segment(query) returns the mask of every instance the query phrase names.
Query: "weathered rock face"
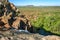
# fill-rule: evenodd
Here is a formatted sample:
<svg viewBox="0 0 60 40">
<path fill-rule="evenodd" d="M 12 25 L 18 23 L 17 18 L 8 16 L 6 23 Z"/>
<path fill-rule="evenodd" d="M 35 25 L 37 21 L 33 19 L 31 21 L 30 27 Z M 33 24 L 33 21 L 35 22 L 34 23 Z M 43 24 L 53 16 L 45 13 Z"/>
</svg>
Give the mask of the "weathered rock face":
<svg viewBox="0 0 60 40">
<path fill-rule="evenodd" d="M 38 34 L 26 33 L 22 33 L 18 32 L 18 34 L 16 31 L 12 31 L 8 30 L 8 31 L 1 32 L 0 30 L 0 40 L 60 40 L 60 37 L 58 36 L 51 35 L 47 36 L 45 36 Z"/>
<path fill-rule="evenodd" d="M 27 33 L 29 34 L 24 33 L 20 33 L 18 34 L 15 32 L 12 33 L 11 31 L 6 31 L 4 32 L 0 32 L 0 36 L 0 40 L 42 40 L 40 39 L 44 36 L 37 34 L 33 34 Z M 2 33 L 2 36 L 1 34 Z"/>
<path fill-rule="evenodd" d="M 7 1 L 9 0 L 1 0 L 0 3 L 0 28 L 4 28 L 4 27 L 8 29 L 10 28 L 9 21 L 7 20 L 11 19 L 11 18 L 13 15 L 13 11 L 10 10 L 13 10 L 11 6 L 12 4 Z M 11 5 L 10 6 L 10 4 L 11 4 Z M 16 12 L 15 13 L 16 15 Z"/>
<path fill-rule="evenodd" d="M 6 29 L 15 28 L 15 29 L 24 29 L 24 30 L 29 30 L 29 28 L 31 28 L 31 25 L 28 19 L 24 15 L 23 16 L 19 15 L 20 14 L 20 11 L 15 7 L 15 5 L 9 2 L 8 0 L 0 0 L 0 29 L 4 29 L 5 27 Z M 19 13 L 19 14 L 16 13 Z M 19 15 L 19 16 L 18 15 Z M 24 17 L 23 17 L 24 16 Z"/>
</svg>

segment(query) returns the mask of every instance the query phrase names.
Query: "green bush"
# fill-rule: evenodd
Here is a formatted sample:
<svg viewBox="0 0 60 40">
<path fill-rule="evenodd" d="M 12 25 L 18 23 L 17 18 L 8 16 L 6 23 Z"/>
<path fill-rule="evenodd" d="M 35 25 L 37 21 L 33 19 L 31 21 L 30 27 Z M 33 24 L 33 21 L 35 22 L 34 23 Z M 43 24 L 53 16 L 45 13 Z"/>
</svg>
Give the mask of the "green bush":
<svg viewBox="0 0 60 40">
<path fill-rule="evenodd" d="M 41 28 L 42 27 L 47 31 L 49 31 L 56 34 L 60 34 L 60 17 L 59 13 L 55 13 L 51 14 L 48 13 L 41 16 L 37 16 L 39 17 L 35 20 L 31 20 L 32 25 L 36 28 L 36 30 Z"/>
<path fill-rule="evenodd" d="M 35 20 L 33 20 L 35 19 L 31 20 L 32 25 L 37 28 L 39 28 L 43 26 L 44 17 L 42 16 L 43 17 L 39 17 Z"/>
<path fill-rule="evenodd" d="M 44 29 L 46 29 L 46 30 L 56 34 L 60 34 L 60 16 L 54 15 L 56 16 L 46 16 L 44 22 Z"/>
</svg>

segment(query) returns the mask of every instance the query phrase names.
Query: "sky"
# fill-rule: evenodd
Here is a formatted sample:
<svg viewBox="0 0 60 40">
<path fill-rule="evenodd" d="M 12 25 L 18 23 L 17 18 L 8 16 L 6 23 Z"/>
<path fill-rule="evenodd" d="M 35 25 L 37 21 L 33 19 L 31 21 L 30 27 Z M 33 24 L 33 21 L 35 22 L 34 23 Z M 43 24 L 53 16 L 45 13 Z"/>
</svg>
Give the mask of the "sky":
<svg viewBox="0 0 60 40">
<path fill-rule="evenodd" d="M 29 5 L 40 6 L 60 6 L 60 0 L 9 0 L 10 2 L 17 6 L 25 6 Z"/>
</svg>

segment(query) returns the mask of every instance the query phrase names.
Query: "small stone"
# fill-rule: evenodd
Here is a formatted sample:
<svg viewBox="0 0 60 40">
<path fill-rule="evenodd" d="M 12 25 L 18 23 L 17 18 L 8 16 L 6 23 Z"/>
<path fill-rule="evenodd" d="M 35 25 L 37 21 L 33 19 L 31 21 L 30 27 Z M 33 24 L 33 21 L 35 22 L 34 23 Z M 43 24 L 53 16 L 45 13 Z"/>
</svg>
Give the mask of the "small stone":
<svg viewBox="0 0 60 40">
<path fill-rule="evenodd" d="M 29 40 L 36 40 L 32 37 L 29 37 Z"/>
<path fill-rule="evenodd" d="M 8 37 L 5 37 L 5 40 L 9 40 Z"/>
<path fill-rule="evenodd" d="M 3 38 L 2 36 L 1 40 L 5 40 L 4 36 Z"/>
</svg>

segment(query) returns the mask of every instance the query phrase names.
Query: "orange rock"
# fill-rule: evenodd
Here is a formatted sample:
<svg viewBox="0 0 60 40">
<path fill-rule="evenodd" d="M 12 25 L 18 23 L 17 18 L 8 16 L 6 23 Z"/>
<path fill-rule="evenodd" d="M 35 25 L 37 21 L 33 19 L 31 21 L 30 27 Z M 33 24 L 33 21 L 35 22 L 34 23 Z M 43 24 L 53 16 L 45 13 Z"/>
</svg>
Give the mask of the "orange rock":
<svg viewBox="0 0 60 40">
<path fill-rule="evenodd" d="M 20 28 L 21 30 L 21 28 L 25 30 L 28 30 L 31 26 L 30 22 L 25 18 L 19 17 L 14 17 L 17 19 L 13 22 L 12 27 L 17 29 Z"/>
</svg>

